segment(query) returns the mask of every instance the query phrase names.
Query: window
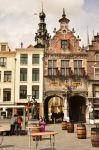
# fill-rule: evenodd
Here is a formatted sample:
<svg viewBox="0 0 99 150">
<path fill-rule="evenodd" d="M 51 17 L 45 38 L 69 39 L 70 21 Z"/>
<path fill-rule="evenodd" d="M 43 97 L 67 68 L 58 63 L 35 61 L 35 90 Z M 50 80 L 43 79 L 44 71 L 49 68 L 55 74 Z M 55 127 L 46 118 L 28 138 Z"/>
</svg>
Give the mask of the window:
<svg viewBox="0 0 99 150">
<path fill-rule="evenodd" d="M 93 79 L 98 80 L 99 80 L 99 68 L 95 68 L 95 78 Z"/>
<path fill-rule="evenodd" d="M 39 54 L 33 54 L 32 57 L 32 64 L 39 64 Z"/>
<path fill-rule="evenodd" d="M 1 70 L 0 72 L 0 83 L 1 81 Z"/>
<path fill-rule="evenodd" d="M 70 72 L 69 65 L 69 60 L 61 60 L 61 75 L 65 76 L 69 76 L 69 70 Z"/>
<path fill-rule="evenodd" d="M 11 82 L 11 76 L 12 72 L 10 71 L 4 71 L 4 82 Z"/>
<path fill-rule="evenodd" d="M 3 101 L 11 101 L 11 89 L 7 88 L 5 89 L 3 89 Z"/>
<path fill-rule="evenodd" d="M 27 68 L 21 68 L 20 71 L 20 81 L 27 81 Z"/>
<path fill-rule="evenodd" d="M 57 75 L 57 73 L 56 62 L 58 61 L 54 60 L 48 60 L 48 75 L 54 75 L 52 76 Z"/>
<path fill-rule="evenodd" d="M 33 86 L 32 87 L 32 96 L 35 96 L 36 99 L 39 99 L 39 86 L 35 86 L 37 85 Z"/>
<path fill-rule="evenodd" d="M 1 57 L 0 60 L 0 66 L 5 66 L 7 61 L 7 58 L 3 57 Z"/>
<path fill-rule="evenodd" d="M 61 40 L 61 48 L 63 49 L 67 49 L 69 47 L 69 43 L 68 40 Z"/>
<path fill-rule="evenodd" d="M 32 81 L 39 81 L 39 69 L 37 68 L 33 68 L 32 71 Z"/>
<path fill-rule="evenodd" d="M 95 94 L 96 95 L 94 96 L 99 98 L 99 86 L 95 86 L 94 90 Z"/>
<path fill-rule="evenodd" d="M 21 85 L 20 88 L 20 99 L 26 99 L 27 97 L 27 86 L 25 85 Z"/>
<path fill-rule="evenodd" d="M 99 54 L 96 54 L 96 61 L 99 61 Z"/>
<path fill-rule="evenodd" d="M 94 110 L 94 119 L 99 119 L 99 110 Z"/>
<path fill-rule="evenodd" d="M 79 75 L 77 76 L 81 75 L 82 77 L 82 60 L 74 60 L 74 75 Z"/>
<path fill-rule="evenodd" d="M 6 51 L 6 45 L 3 45 L 2 43 L 1 47 L 1 51 Z"/>
<path fill-rule="evenodd" d="M 0 100 L 1 98 L 1 88 L 0 90 Z"/>
<path fill-rule="evenodd" d="M 27 64 L 28 60 L 28 55 L 26 54 L 21 54 L 20 57 L 20 64 Z"/>
</svg>

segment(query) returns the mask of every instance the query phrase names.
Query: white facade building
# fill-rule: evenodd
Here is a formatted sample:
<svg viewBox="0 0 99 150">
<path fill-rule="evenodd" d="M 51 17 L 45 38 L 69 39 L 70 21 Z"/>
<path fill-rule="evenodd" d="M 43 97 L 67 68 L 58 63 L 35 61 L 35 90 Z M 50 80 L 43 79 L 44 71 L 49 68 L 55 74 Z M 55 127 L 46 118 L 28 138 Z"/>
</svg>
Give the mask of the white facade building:
<svg viewBox="0 0 99 150">
<path fill-rule="evenodd" d="M 2 48 L 2 42 L 0 45 L 1 50 L 0 48 L 0 105 L 23 105 L 28 106 L 29 101 L 31 101 L 34 96 L 38 104 L 42 104 L 38 106 L 42 106 L 43 96 L 43 50 L 45 49 L 41 48 L 34 48 L 33 46 L 28 48 L 19 48 L 15 50 L 17 51 L 12 51 L 8 48 L 8 44 L 7 43 L 3 43 L 6 45 L 4 50 L 4 46 L 2 51 Z M 42 108 L 40 110 L 41 115 L 42 114 L 41 110 Z"/>
<path fill-rule="evenodd" d="M 16 49 L 16 67 L 15 65 L 16 71 L 16 75 L 15 79 L 16 79 L 15 83 L 16 87 L 15 94 L 15 99 L 16 103 L 27 103 L 28 101 L 28 96 L 30 96 L 30 101 L 32 98 L 32 96 L 36 96 L 35 97 L 38 103 L 42 103 L 43 95 L 43 49 L 31 48 L 19 48 L 21 49 Z M 22 95 L 23 93 L 23 97 Z"/>
<path fill-rule="evenodd" d="M 8 46 L 8 43 L 0 43 L 0 105 L 6 105 L 11 104 L 12 106 L 15 102 L 14 99 L 15 101 L 14 96 L 15 96 L 14 93 L 15 93 L 14 90 L 16 89 L 14 89 L 15 73 L 15 57 L 16 53 L 15 51 L 11 51 Z"/>
</svg>

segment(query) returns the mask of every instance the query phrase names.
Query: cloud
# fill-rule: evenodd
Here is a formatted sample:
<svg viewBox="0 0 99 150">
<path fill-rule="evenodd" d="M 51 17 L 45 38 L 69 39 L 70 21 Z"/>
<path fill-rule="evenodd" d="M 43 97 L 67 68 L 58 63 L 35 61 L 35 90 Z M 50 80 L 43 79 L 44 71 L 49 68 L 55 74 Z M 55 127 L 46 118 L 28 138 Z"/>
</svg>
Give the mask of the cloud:
<svg viewBox="0 0 99 150">
<path fill-rule="evenodd" d="M 15 47 L 20 46 L 20 43 L 23 42 L 24 46 L 29 45 L 32 41 L 32 45 L 34 42 L 34 38 L 35 34 L 37 31 L 39 20 L 39 13 L 42 9 L 42 5 L 41 0 L 0 0 L 0 42 L 7 41 L 8 41 L 12 48 L 17 48 Z M 54 27 L 59 28 L 59 24 L 58 20 L 62 17 L 62 9 L 65 8 L 67 18 L 70 19 L 70 28 L 74 27 L 77 32 L 75 34 L 79 34 L 82 39 L 83 43 L 85 42 L 86 44 L 86 31 L 87 25 L 89 25 L 92 31 L 92 26 L 94 26 L 96 32 L 97 30 L 98 32 L 98 26 L 99 22 L 98 18 L 99 18 L 96 12 L 97 7 L 99 6 L 97 2 L 96 1 L 98 0 L 90 0 L 91 2 L 90 4 L 88 0 L 43 0 L 43 7 L 45 14 L 46 12 L 46 17 L 47 29 L 50 34 L 53 34 L 53 31 Z M 94 1 L 96 2 L 97 6 L 95 5 Z M 92 11 L 90 9 L 94 8 Z M 37 15 L 33 14 L 37 13 Z"/>
<path fill-rule="evenodd" d="M 99 14 L 99 0 L 85 0 L 84 3 L 83 7 L 85 10 L 86 11 L 92 13 L 97 13 L 98 12 Z"/>
</svg>

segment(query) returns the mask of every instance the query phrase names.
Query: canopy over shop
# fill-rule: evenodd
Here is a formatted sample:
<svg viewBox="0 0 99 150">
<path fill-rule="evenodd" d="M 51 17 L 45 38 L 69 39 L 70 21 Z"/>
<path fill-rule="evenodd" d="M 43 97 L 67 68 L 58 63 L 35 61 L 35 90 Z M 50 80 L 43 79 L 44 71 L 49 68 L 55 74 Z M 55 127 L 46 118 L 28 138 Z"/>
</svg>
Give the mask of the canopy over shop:
<svg viewBox="0 0 99 150">
<path fill-rule="evenodd" d="M 23 128 L 25 128 L 25 118 L 26 120 L 25 113 L 25 106 L 21 105 L 17 106 L 19 105 L 13 105 L 15 106 L 11 105 L 7 105 L 7 106 L 2 105 L 1 107 L 0 105 L 0 110 L 4 112 L 5 111 L 6 113 L 8 109 L 11 109 L 12 111 L 12 115 L 17 114 L 17 110 L 20 109 L 24 110 L 23 111 L 23 116 L 22 114 L 23 118 Z"/>
</svg>

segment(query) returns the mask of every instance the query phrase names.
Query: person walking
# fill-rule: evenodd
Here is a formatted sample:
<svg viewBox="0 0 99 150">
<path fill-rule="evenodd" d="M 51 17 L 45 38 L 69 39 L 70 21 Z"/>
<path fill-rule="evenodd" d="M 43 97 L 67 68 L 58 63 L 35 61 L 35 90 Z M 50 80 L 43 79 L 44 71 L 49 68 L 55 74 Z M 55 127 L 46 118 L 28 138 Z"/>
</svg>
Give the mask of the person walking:
<svg viewBox="0 0 99 150">
<path fill-rule="evenodd" d="M 21 116 L 18 116 L 17 123 L 17 135 L 21 135 L 22 124 L 22 120 L 23 121 Z"/>
<path fill-rule="evenodd" d="M 10 135 L 14 135 L 15 133 L 15 125 L 17 121 L 16 115 L 15 115 L 11 117 L 11 121 L 10 130 Z"/>
</svg>

